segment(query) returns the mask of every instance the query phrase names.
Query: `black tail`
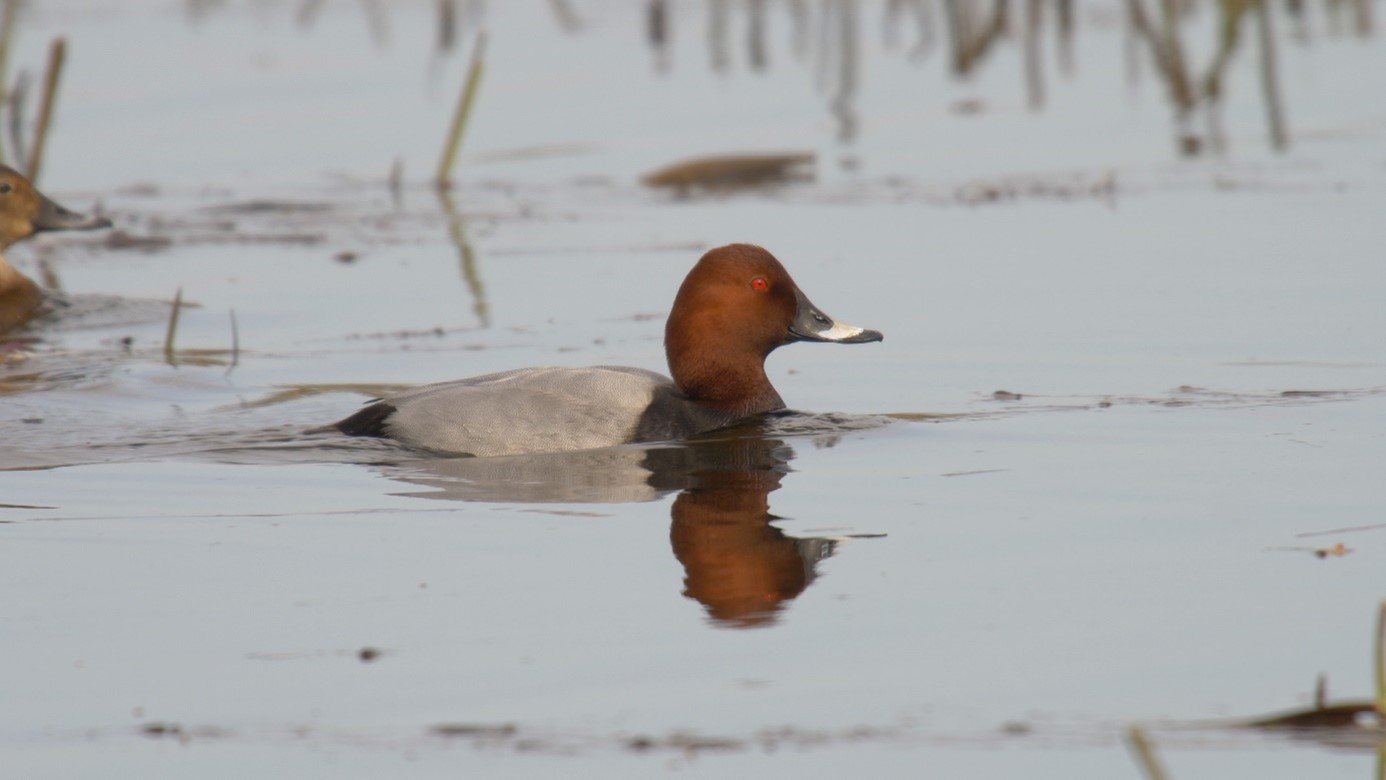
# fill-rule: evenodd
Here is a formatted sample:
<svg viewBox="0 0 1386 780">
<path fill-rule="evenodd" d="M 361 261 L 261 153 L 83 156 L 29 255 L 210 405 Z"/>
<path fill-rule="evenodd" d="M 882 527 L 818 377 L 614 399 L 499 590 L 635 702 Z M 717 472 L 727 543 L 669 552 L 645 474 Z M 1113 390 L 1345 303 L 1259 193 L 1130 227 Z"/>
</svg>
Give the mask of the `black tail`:
<svg viewBox="0 0 1386 780">
<path fill-rule="evenodd" d="M 369 405 L 352 415 L 336 423 L 332 427 L 347 435 L 386 438 L 388 434 L 385 428 L 385 424 L 388 419 L 396 410 L 395 406 L 382 402 L 377 402 Z"/>
</svg>

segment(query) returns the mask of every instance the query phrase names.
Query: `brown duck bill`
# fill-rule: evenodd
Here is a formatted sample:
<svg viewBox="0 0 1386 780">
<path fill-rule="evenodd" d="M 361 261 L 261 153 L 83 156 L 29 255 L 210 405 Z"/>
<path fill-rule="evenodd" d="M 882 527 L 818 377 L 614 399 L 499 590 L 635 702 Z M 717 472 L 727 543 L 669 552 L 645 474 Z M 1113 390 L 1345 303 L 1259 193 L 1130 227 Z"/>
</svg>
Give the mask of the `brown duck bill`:
<svg viewBox="0 0 1386 780">
<path fill-rule="evenodd" d="M 806 341 L 848 343 L 861 343 L 883 341 L 883 334 L 878 331 L 866 329 L 835 320 L 816 307 L 800 290 L 795 289 L 797 308 L 795 315 L 789 326 L 790 341 Z"/>
</svg>

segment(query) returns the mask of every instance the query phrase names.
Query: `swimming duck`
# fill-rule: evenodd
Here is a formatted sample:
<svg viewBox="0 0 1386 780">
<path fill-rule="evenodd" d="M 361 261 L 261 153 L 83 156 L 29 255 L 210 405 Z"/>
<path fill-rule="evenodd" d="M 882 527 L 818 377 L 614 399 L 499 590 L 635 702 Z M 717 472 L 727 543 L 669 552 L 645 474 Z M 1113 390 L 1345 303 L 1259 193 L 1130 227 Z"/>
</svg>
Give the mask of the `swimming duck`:
<svg viewBox="0 0 1386 780">
<path fill-rule="evenodd" d="M 14 243 L 40 231 L 55 230 L 88 230 L 112 226 L 105 217 L 88 216 L 65 209 L 36 190 L 27 178 L 14 169 L 0 165 L 0 253 Z M 13 267 L 0 254 L 0 334 L 16 328 L 45 312 L 45 293 L 36 283 Z"/>
<path fill-rule="evenodd" d="M 765 373 L 764 360 L 775 348 L 797 341 L 856 343 L 882 341 L 883 334 L 834 320 L 812 304 L 774 255 L 757 245 L 732 244 L 708 251 L 689 272 L 676 296 L 666 324 L 664 344 L 672 379 L 641 368 L 610 366 L 582 368 L 550 367 L 525 368 L 420 387 L 373 401 L 352 416 L 310 433 L 334 430 L 350 435 L 389 438 L 409 445 L 443 452 L 483 456 L 590 449 L 627 443 L 681 439 L 786 407 Z"/>
</svg>

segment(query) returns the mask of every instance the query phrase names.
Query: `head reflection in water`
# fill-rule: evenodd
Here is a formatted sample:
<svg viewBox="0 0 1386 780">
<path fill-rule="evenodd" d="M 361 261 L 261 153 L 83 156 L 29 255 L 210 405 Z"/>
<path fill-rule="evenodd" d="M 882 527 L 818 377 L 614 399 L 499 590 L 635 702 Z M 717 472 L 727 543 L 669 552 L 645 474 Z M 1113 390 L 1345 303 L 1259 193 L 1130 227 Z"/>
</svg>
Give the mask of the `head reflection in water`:
<svg viewBox="0 0 1386 780">
<path fill-rule="evenodd" d="M 780 610 L 813 580 L 815 561 L 832 554 L 832 541 L 817 539 L 795 539 L 769 523 L 776 518 L 769 511 L 768 493 L 778 488 L 784 472 L 763 466 L 759 469 L 702 472 L 694 475 L 695 485 L 685 490 L 675 499 L 672 509 L 671 545 L 686 573 L 684 595 L 701 602 L 714 622 L 732 627 L 758 627 L 772 624 Z M 775 448 L 780 453 L 789 453 L 788 448 Z"/>
<path fill-rule="evenodd" d="M 751 423 L 720 434 L 715 438 L 647 448 L 630 446 L 581 451 L 481 458 L 431 458 L 412 460 L 387 467 L 393 479 L 430 489 L 399 494 L 432 499 L 537 503 L 619 502 L 650 501 L 679 490 L 672 505 L 670 538 L 673 552 L 684 569 L 683 595 L 702 604 L 714 625 L 733 628 L 773 626 L 780 612 L 814 580 L 816 563 L 835 552 L 834 539 L 791 537 L 772 524 L 768 495 L 780 487 L 794 453 L 782 440 L 766 436 L 761 423 Z"/>
</svg>

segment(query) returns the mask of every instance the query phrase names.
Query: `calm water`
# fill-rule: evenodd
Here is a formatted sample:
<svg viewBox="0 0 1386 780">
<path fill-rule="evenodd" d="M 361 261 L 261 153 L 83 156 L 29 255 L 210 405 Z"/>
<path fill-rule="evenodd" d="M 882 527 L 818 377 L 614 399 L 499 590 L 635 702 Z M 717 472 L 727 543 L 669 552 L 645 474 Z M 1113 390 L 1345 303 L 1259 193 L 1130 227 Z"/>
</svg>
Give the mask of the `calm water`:
<svg viewBox="0 0 1386 780">
<path fill-rule="evenodd" d="M 1242 19 L 1217 106 L 1179 104 L 1180 84 L 1201 85 L 1217 64 L 1218 7 L 1200 6 L 1178 24 L 1185 76 L 1164 78 L 1122 3 L 1076 3 L 1068 37 L 1051 7 L 1032 36 L 1024 3 L 978 60 L 952 46 L 944 3 L 668 3 L 655 47 L 645 4 L 455 4 L 450 47 L 435 4 L 32 3 L 19 15 L 8 71 L 40 72 L 52 36 L 68 36 L 68 64 L 40 184 L 71 208 L 101 204 L 136 246 L 95 235 L 47 237 L 8 254 L 93 309 L 7 346 L 0 381 L 0 751 L 14 777 L 747 776 L 1142 777 L 1121 739 L 1129 724 L 1145 724 L 1171 777 L 1375 777 L 1375 745 L 1187 728 L 1308 705 L 1320 673 L 1334 699 L 1369 698 L 1374 615 L 1382 596 L 1386 375 L 1380 216 L 1386 203 L 1386 52 L 1360 14 L 1383 16 L 1380 2 L 1274 10 L 1264 39 L 1255 12 Z M 682 277 L 704 249 L 735 240 L 767 245 L 826 312 L 886 333 L 881 345 L 787 347 L 769 360 L 770 376 L 796 413 L 692 443 L 491 460 L 430 459 L 386 444 L 302 437 L 301 429 L 343 417 L 374 389 L 540 364 L 662 366 L 662 319 Z M 685 196 L 641 187 L 641 175 L 688 157 L 735 152 L 816 154 L 812 180 Z M 486 70 L 450 199 L 428 185 L 479 28 L 488 31 Z M 173 358 L 163 352 L 168 298 L 185 296 Z M 982 47 L 990 11 L 976 7 L 954 28 Z"/>
</svg>

